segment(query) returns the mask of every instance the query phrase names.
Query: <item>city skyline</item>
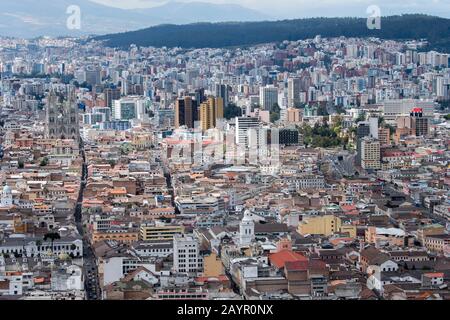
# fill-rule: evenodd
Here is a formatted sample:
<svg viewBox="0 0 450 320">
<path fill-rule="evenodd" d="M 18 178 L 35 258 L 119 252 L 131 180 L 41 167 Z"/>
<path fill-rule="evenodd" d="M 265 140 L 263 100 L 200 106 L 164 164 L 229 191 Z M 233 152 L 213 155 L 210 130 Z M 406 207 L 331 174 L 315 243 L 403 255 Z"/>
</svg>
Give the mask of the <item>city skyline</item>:
<svg viewBox="0 0 450 320">
<path fill-rule="evenodd" d="M 70 0 L 2 0 L 3 16 L 0 33 L 9 32 L 15 37 L 0 36 L 0 301 L 54 300 L 54 305 L 63 305 L 63 300 L 96 301 L 102 314 L 108 301 L 140 301 L 146 312 L 163 308 L 165 315 L 189 319 L 214 318 L 226 315 L 291 317 L 311 304 L 317 314 L 329 308 L 333 320 L 337 314 L 364 317 L 368 309 L 357 315 L 352 301 L 408 300 L 419 306 L 421 301 L 450 301 L 450 37 L 450 20 L 421 14 L 381 17 L 387 1 L 368 7 L 376 16 L 353 18 L 316 18 L 257 22 L 261 15 L 252 8 L 276 12 L 268 2 L 243 1 L 246 6 L 171 2 L 155 8 L 125 10 L 79 0 L 77 6 Z M 328 0 L 303 9 L 326 14 L 320 7 L 326 4 L 337 16 L 336 1 Z M 347 0 L 349 14 L 370 2 Z M 121 308 L 125 318 L 136 312 L 136 305 Z M 151 18 L 162 25 L 137 30 Z M 295 11 L 282 0 L 277 9 Z M 211 23 L 191 23 L 206 16 Z M 44 309 L 25 308 L 47 316 Z M 222 23 L 220 19 L 237 19 L 243 21 Z"/>
</svg>

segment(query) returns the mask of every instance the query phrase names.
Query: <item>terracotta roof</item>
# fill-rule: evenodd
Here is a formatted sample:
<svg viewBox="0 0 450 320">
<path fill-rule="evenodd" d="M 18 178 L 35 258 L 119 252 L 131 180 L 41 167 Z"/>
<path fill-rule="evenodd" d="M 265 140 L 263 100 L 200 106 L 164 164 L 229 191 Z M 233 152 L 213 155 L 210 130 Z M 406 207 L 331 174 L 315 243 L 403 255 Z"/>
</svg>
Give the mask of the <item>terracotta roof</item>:
<svg viewBox="0 0 450 320">
<path fill-rule="evenodd" d="M 285 262 L 285 269 L 288 271 L 303 271 L 308 269 L 308 262 L 306 261 L 289 261 Z"/>
<path fill-rule="evenodd" d="M 269 255 L 269 259 L 272 265 L 276 266 L 279 269 L 284 268 L 286 263 L 286 262 L 290 262 L 303 261 L 308 262 L 308 259 L 304 256 L 300 254 L 294 252 L 290 250 L 285 250 Z"/>
<path fill-rule="evenodd" d="M 436 273 L 425 273 L 424 276 L 431 277 L 444 277 L 444 273 L 434 272 Z"/>
</svg>

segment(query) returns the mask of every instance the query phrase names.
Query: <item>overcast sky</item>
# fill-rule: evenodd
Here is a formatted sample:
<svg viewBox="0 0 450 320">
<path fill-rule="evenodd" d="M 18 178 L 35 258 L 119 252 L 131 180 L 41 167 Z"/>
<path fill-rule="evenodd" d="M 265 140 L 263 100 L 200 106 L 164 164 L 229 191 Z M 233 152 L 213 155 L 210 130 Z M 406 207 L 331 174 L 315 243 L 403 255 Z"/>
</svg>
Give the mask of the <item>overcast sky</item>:
<svg viewBox="0 0 450 320">
<path fill-rule="evenodd" d="M 253 9 L 260 11 L 273 17 L 282 18 L 290 18 L 314 16 L 367 16 L 366 11 L 367 7 L 371 5 L 377 5 L 381 10 L 381 15 L 388 15 L 406 13 L 423 13 L 442 16 L 450 18 L 450 0 L 175 0 L 186 2 L 235 3 Z M 150 7 L 160 5 L 173 0 L 91 0 L 91 1 L 123 8 L 129 8 Z"/>
</svg>

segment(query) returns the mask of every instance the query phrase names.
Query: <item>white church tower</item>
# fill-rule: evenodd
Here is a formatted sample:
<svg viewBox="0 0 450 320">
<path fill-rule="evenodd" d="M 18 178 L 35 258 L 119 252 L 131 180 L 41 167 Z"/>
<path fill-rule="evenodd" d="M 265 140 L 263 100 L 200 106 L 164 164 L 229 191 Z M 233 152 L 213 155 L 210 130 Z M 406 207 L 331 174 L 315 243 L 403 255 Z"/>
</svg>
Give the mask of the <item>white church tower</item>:
<svg viewBox="0 0 450 320">
<path fill-rule="evenodd" d="M 246 210 L 244 214 L 244 216 L 240 224 L 240 245 L 245 246 L 251 244 L 251 243 L 255 238 L 255 226 L 252 213 L 248 210 Z"/>
<path fill-rule="evenodd" d="M 12 192 L 11 188 L 7 185 L 6 184 L 3 188 L 1 195 L 1 207 L 11 207 L 13 204 L 13 199 Z"/>
</svg>

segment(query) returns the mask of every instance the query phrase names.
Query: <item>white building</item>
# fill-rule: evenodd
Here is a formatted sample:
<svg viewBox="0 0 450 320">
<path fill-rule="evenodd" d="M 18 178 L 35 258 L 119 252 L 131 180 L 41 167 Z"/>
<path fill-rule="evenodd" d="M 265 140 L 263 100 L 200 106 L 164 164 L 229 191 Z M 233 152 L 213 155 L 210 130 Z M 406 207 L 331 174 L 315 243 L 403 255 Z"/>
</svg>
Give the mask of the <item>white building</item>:
<svg viewBox="0 0 450 320">
<path fill-rule="evenodd" d="M 409 116 L 412 109 L 415 108 L 422 108 L 424 116 L 432 116 L 434 109 L 434 102 L 426 100 L 404 99 L 401 100 L 391 100 L 383 102 L 383 112 L 385 120 L 394 120 L 400 116 Z"/>
<path fill-rule="evenodd" d="M 131 97 L 122 98 L 118 100 L 113 101 L 112 109 L 112 113 L 114 120 L 131 120 L 136 119 L 143 120 L 145 117 L 145 101 L 142 97 L 138 97 L 130 96 Z"/>
<path fill-rule="evenodd" d="M 147 259 L 134 256 L 130 254 L 125 254 L 121 255 L 117 255 L 106 258 L 103 259 L 103 287 L 114 282 L 118 281 L 131 272 L 139 268 L 139 267 L 143 267 L 153 273 L 156 273 L 156 267 L 155 263 Z"/>
<path fill-rule="evenodd" d="M 13 199 L 12 192 L 11 188 L 7 185 L 6 184 L 3 188 L 1 195 L 1 199 L 0 206 L 5 208 L 6 207 L 11 207 L 13 204 Z"/>
<path fill-rule="evenodd" d="M 174 235 L 174 260 L 173 267 L 175 272 L 183 273 L 195 276 L 203 270 L 203 263 L 200 256 L 199 249 L 199 244 L 197 240 L 192 236 L 188 235 Z"/>
<path fill-rule="evenodd" d="M 245 210 L 244 216 L 239 226 L 239 242 L 241 246 L 246 246 L 252 243 L 252 242 L 255 238 L 255 224 L 253 219 L 252 214 L 249 210 Z"/>
<path fill-rule="evenodd" d="M 236 143 L 236 144 L 241 146 L 243 147 L 247 147 L 248 145 L 248 133 L 250 128 L 259 128 L 260 124 L 258 118 L 254 117 L 236 117 L 235 133 Z"/>
</svg>

